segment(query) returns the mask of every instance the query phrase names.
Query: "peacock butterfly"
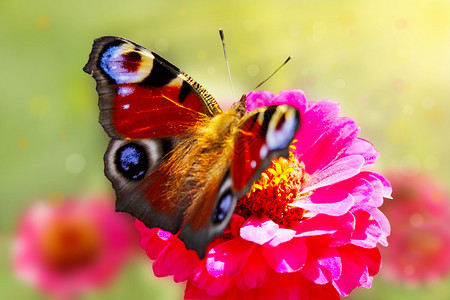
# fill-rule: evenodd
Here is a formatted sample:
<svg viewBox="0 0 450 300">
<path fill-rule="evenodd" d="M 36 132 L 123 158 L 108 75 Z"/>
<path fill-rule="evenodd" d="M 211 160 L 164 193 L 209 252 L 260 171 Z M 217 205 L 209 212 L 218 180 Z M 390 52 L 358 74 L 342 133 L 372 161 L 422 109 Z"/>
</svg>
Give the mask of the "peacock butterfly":
<svg viewBox="0 0 450 300">
<path fill-rule="evenodd" d="M 237 200 L 249 192 L 251 186 L 275 157 L 288 157 L 289 146 L 300 123 L 300 115 L 296 108 L 285 105 L 276 105 L 259 108 L 246 115 L 246 99 L 245 94 L 228 112 L 223 112 L 213 97 L 199 84 L 188 75 L 157 54 L 131 41 L 120 37 L 106 36 L 95 40 L 87 63 L 83 70 L 95 78 L 99 95 L 100 123 L 111 139 L 104 157 L 106 177 L 111 181 L 116 193 L 116 211 L 128 212 L 150 228 L 157 227 L 178 235 L 188 248 L 196 251 L 200 258 L 204 257 L 208 243 L 223 232 L 230 220 Z"/>
</svg>

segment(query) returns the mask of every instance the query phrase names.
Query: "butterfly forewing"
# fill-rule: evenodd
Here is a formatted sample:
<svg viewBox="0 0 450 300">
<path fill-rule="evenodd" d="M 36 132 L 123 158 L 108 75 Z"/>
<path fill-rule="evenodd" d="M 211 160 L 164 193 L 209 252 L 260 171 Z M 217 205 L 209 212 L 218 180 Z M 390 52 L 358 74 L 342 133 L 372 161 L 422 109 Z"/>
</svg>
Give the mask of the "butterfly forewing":
<svg viewBox="0 0 450 300">
<path fill-rule="evenodd" d="M 92 74 L 97 82 L 97 90 L 99 94 L 100 122 L 108 134 L 113 138 L 125 138 L 134 139 L 179 136 L 203 119 L 211 117 L 222 112 L 212 96 L 208 92 L 189 76 L 155 53 L 141 46 L 123 38 L 115 37 L 103 37 L 95 40 L 88 62 L 84 68 L 85 72 Z"/>
</svg>

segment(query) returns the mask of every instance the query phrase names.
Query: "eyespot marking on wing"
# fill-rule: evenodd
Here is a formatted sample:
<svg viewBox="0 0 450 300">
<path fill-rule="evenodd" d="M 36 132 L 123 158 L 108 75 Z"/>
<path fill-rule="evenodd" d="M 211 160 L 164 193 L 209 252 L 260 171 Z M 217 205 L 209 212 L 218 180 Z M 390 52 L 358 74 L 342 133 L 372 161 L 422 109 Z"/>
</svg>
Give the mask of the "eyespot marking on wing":
<svg viewBox="0 0 450 300">
<path fill-rule="evenodd" d="M 126 43 L 121 43 L 123 44 L 111 46 L 104 51 L 100 59 L 100 66 L 102 70 L 118 84 L 125 83 L 137 83 L 147 78 L 153 69 L 154 57 L 151 53 L 144 53 L 136 49 L 134 45 Z"/>
<path fill-rule="evenodd" d="M 126 178 L 132 180 L 139 180 L 143 178 L 147 171 L 149 167 L 149 161 L 147 153 L 145 148 L 135 143 L 131 142 L 120 147 L 117 151 L 115 155 L 115 162 L 117 170 Z"/>
<path fill-rule="evenodd" d="M 285 105 L 278 105 L 275 114 L 273 114 L 268 125 L 267 134 L 266 133 L 267 144 L 270 150 L 275 150 L 282 149 L 288 147 L 291 142 L 294 135 L 299 125 L 300 120 L 298 110 L 292 107 Z"/>
</svg>

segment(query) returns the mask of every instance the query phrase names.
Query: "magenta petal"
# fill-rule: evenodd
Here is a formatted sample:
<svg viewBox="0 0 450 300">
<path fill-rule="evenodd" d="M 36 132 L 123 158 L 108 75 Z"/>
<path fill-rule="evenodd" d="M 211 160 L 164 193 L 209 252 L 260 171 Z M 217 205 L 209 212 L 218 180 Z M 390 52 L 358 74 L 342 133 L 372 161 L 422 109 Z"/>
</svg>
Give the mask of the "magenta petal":
<svg viewBox="0 0 450 300">
<path fill-rule="evenodd" d="M 351 145 L 345 152 L 344 156 L 355 155 L 360 155 L 364 157 L 365 161 L 365 162 L 364 166 L 369 167 L 367 166 L 372 166 L 379 157 L 380 155 L 375 149 L 373 145 L 368 141 L 361 138 L 356 138 Z"/>
<path fill-rule="evenodd" d="M 384 200 L 383 199 L 383 185 L 382 183 L 377 177 L 373 176 L 373 173 L 365 172 L 361 174 L 372 186 L 374 191 L 372 195 L 372 199 L 370 202 L 370 206 L 374 207 L 378 207 L 382 205 Z"/>
<path fill-rule="evenodd" d="M 311 176 L 307 182 L 302 192 L 307 192 L 323 187 L 328 186 L 347 179 L 357 175 L 360 171 L 364 163 L 364 157 L 357 155 L 352 156 L 344 157 L 332 163 L 324 169 L 319 170 L 313 174 Z"/>
<path fill-rule="evenodd" d="M 209 273 L 214 277 L 223 276 L 233 277 L 240 273 L 255 245 L 245 240 L 238 238 L 236 238 L 217 245 L 212 248 L 207 255 L 206 263 L 206 267 Z"/>
<path fill-rule="evenodd" d="M 293 229 L 296 230 L 296 237 L 318 236 L 323 235 L 332 235 L 334 243 L 344 244 L 349 242 L 351 237 L 351 233 L 353 232 L 355 223 L 355 217 L 350 213 L 344 214 L 346 215 L 336 217 L 325 215 L 318 215 L 312 218 L 303 221 L 295 225 Z"/>
<path fill-rule="evenodd" d="M 317 247 L 313 249 L 309 247 L 309 253 L 308 259 L 304 267 L 300 272 L 308 279 L 316 283 L 322 285 L 334 280 L 338 279 L 341 275 L 342 269 L 342 264 L 341 259 L 338 252 L 336 248 L 332 248 L 324 246 L 322 249 Z"/>
<path fill-rule="evenodd" d="M 367 210 L 370 214 L 378 223 L 381 228 L 382 232 L 380 237 L 379 239 L 379 243 L 384 246 L 388 246 L 387 238 L 390 234 L 391 230 L 391 227 L 389 222 L 385 215 L 378 209 L 376 208 L 371 208 Z"/>
<path fill-rule="evenodd" d="M 357 252 L 353 251 L 351 247 L 345 247 L 339 247 L 338 250 L 340 254 L 342 263 L 342 274 L 338 280 L 333 281 L 333 284 L 338 291 L 342 296 L 348 296 L 352 290 L 361 285 L 361 282 L 367 281 L 369 277 L 367 268 L 364 260 L 359 256 Z"/>
<path fill-rule="evenodd" d="M 266 244 L 267 245 L 274 247 L 278 246 L 279 244 L 284 243 L 289 241 L 295 236 L 296 232 L 295 230 L 284 228 L 280 228 L 277 233 L 275 237 Z"/>
<path fill-rule="evenodd" d="M 354 203 L 353 198 L 347 191 L 341 189 L 332 188 L 328 189 L 320 189 L 314 192 L 310 195 L 301 198 L 292 203 L 290 206 L 299 207 L 312 212 L 334 216 L 339 216 L 347 213 Z"/>
<path fill-rule="evenodd" d="M 307 104 L 306 97 L 305 93 L 301 90 L 297 89 L 292 89 L 294 90 L 286 90 L 282 91 L 271 100 L 267 105 L 279 105 L 284 104 L 289 105 L 295 107 L 299 110 L 301 116 L 302 115 L 303 115 L 306 110 Z"/>
<path fill-rule="evenodd" d="M 302 154 L 306 153 L 310 147 L 312 147 L 316 142 L 335 120 L 339 113 L 340 109 L 337 103 L 325 100 L 317 103 L 312 108 L 308 108 L 302 118 L 300 128 L 295 137 L 300 142 L 296 144 L 297 149 L 293 152 L 295 156 L 301 159 Z"/>
<path fill-rule="evenodd" d="M 367 212 L 362 210 L 358 210 L 360 211 L 353 212 L 356 222 L 355 229 L 352 235 L 351 243 L 354 245 L 365 248 L 374 248 L 379 240 L 381 234 L 381 230 L 380 226 L 376 220 Z"/>
<path fill-rule="evenodd" d="M 288 242 L 281 244 L 276 247 L 272 247 L 268 246 L 263 248 L 263 254 L 265 257 L 267 262 L 276 272 L 281 273 L 290 273 L 295 272 L 301 269 L 304 265 L 307 257 L 308 249 L 305 244 L 304 240 L 301 238 L 295 238 Z"/>
<path fill-rule="evenodd" d="M 140 231 L 142 240 L 140 241 L 140 245 L 146 252 L 146 253 L 150 259 L 157 259 L 160 254 L 168 245 L 168 240 L 172 237 L 171 233 L 164 231 L 158 228 L 153 228 L 149 229 L 140 221 L 136 220 L 135 224 L 136 228 Z"/>
<path fill-rule="evenodd" d="M 247 262 L 241 272 L 236 278 L 235 282 L 238 287 L 243 290 L 249 290 L 263 285 L 266 281 L 269 275 L 268 267 L 264 260 L 261 247 L 256 247 L 249 257 Z"/>
<path fill-rule="evenodd" d="M 371 172 L 370 174 L 378 179 L 382 184 L 383 191 L 382 194 L 383 197 L 386 198 L 392 199 L 392 187 L 390 183 L 387 179 L 380 175 L 376 173 Z"/>
<path fill-rule="evenodd" d="M 336 290 L 330 282 L 330 284 L 324 285 L 316 285 L 310 289 L 309 296 L 308 300 L 309 299 L 314 300 L 320 300 L 324 299 L 329 300 L 340 300 L 340 298 L 339 294 Z"/>
<path fill-rule="evenodd" d="M 209 274 L 204 265 L 199 263 L 196 268 L 195 275 L 192 281 L 195 287 L 205 290 L 209 296 L 217 296 L 225 292 L 231 285 L 233 280 L 226 276 L 220 276 L 216 278 Z M 208 299 L 211 297 L 207 297 Z"/>
<path fill-rule="evenodd" d="M 310 148 L 301 156 L 301 159 L 305 164 L 307 174 L 312 174 L 316 172 L 316 170 L 324 168 L 333 161 L 339 158 L 353 142 L 357 135 L 359 129 L 354 121 L 348 118 L 337 118 L 327 131 L 318 139 L 314 145 Z"/>
<path fill-rule="evenodd" d="M 249 112 L 263 106 L 268 106 L 271 101 L 275 96 L 274 94 L 268 91 L 256 91 L 258 92 L 253 92 L 249 93 L 246 97 L 247 112 Z"/>
<path fill-rule="evenodd" d="M 159 277 L 163 277 L 167 276 L 174 275 L 174 281 L 179 282 L 186 281 L 190 276 L 192 272 L 197 255 L 193 250 L 186 251 L 184 244 L 180 241 L 174 238 L 173 237 L 173 241 L 167 244 L 167 246 L 161 253 L 158 257 L 153 264 L 153 269 L 155 276 Z"/>
<path fill-rule="evenodd" d="M 372 186 L 366 179 L 362 178 L 358 175 L 353 177 L 342 182 L 336 184 L 334 187 L 342 189 L 347 191 L 353 196 L 354 202 L 354 206 L 359 206 L 366 203 L 371 201 L 374 190 Z"/>
<path fill-rule="evenodd" d="M 379 271 L 381 267 L 381 258 L 380 251 L 376 247 L 374 248 L 357 248 L 357 250 L 356 250 L 360 256 L 365 262 L 368 268 L 369 275 L 372 276 L 376 275 Z"/>
<path fill-rule="evenodd" d="M 275 237 L 279 229 L 279 225 L 275 223 L 268 217 L 263 217 L 259 218 L 254 216 L 252 216 L 243 224 L 240 230 L 240 236 L 244 239 L 248 241 L 253 242 L 257 244 L 262 245 L 269 241 Z"/>
</svg>

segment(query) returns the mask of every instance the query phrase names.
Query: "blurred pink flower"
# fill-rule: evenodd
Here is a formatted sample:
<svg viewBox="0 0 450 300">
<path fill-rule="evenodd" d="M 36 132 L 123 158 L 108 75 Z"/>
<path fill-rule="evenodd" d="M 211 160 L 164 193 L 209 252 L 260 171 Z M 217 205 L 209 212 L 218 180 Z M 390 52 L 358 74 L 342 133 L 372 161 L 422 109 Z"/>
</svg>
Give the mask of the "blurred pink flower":
<svg viewBox="0 0 450 300">
<path fill-rule="evenodd" d="M 107 199 L 99 197 L 92 197 L 88 199 L 70 198 L 59 204 L 51 205 L 45 202 L 37 203 L 30 207 L 21 220 L 15 241 L 14 255 L 13 259 L 16 273 L 23 279 L 43 290 L 57 299 L 70 299 L 87 290 L 103 285 L 112 279 L 132 252 L 134 244 L 138 242 L 138 237 L 133 226 L 133 219 L 127 215 L 115 213 L 113 199 Z"/>
<path fill-rule="evenodd" d="M 276 96 L 269 92 L 255 92 L 247 96 L 248 112 L 265 105 L 286 104 L 297 107 L 301 116 L 301 126 L 296 135 L 297 142 L 292 145 L 289 159 L 277 158 L 252 187 L 252 191 L 239 201 L 227 230 L 209 245 L 205 259 L 200 260 L 194 251 L 186 249 L 181 241 L 175 236 L 158 228 L 148 229 L 138 220 L 135 225 L 141 233 L 141 247 L 146 250 L 148 257 L 154 260 L 153 269 L 156 276 L 160 277 L 173 275 L 175 282 L 187 281 L 185 298 L 192 299 L 217 298 L 226 299 L 339 299 L 339 295 L 348 296 L 352 290 L 360 286 L 370 288 L 374 274 L 378 273 L 381 263 L 377 243 L 387 246 L 386 238 L 390 232 L 389 222 L 377 208 L 383 203 L 383 197 L 390 197 L 391 189 L 389 182 L 378 174 L 362 170 L 373 165 L 379 155 L 370 143 L 357 137 L 359 129 L 353 120 L 337 116 L 340 110 L 338 103 L 328 101 L 308 102 L 303 92 L 299 90 L 288 90 Z"/>
<path fill-rule="evenodd" d="M 384 262 L 384 273 L 388 278 L 411 284 L 424 283 L 440 279 L 450 274 L 450 203 L 443 188 L 435 182 L 423 174 L 409 175 L 399 172 L 392 172 L 387 174 L 394 188 L 394 200 L 384 206 L 383 210 L 392 222 L 392 231 L 390 247 L 383 250 Z"/>
</svg>

